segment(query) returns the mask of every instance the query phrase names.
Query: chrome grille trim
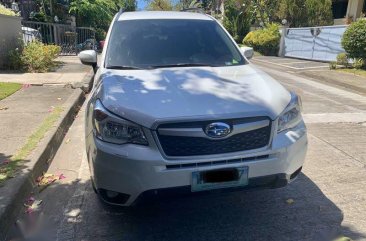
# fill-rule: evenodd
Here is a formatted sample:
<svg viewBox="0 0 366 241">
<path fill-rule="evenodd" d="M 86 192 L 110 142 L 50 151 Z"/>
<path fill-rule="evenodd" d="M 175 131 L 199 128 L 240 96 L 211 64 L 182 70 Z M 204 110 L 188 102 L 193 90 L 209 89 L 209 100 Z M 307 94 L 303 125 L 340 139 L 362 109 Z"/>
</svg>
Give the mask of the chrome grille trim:
<svg viewBox="0 0 366 241">
<path fill-rule="evenodd" d="M 172 164 L 166 165 L 167 170 L 173 170 L 187 168 L 194 168 L 201 167 L 214 166 L 230 164 L 235 164 L 261 160 L 269 159 L 271 155 L 260 155 L 262 156 L 257 156 L 241 158 L 214 161 L 206 162 L 185 163 L 181 164 Z"/>
</svg>

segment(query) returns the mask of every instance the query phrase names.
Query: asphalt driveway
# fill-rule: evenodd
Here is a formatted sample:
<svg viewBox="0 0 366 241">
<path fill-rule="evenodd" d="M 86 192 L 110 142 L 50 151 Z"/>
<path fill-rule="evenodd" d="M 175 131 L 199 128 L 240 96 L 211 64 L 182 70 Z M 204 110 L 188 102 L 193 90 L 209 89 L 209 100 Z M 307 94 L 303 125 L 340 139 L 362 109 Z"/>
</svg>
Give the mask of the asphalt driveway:
<svg viewBox="0 0 366 241">
<path fill-rule="evenodd" d="M 263 63 L 265 64 L 277 66 L 289 69 L 290 70 L 298 70 L 296 71 L 303 70 L 311 70 L 328 68 L 329 70 L 329 64 L 324 62 L 313 61 L 307 60 L 298 59 L 290 58 L 283 58 L 272 56 L 257 56 L 259 57 L 255 57 L 255 62 Z"/>
</svg>

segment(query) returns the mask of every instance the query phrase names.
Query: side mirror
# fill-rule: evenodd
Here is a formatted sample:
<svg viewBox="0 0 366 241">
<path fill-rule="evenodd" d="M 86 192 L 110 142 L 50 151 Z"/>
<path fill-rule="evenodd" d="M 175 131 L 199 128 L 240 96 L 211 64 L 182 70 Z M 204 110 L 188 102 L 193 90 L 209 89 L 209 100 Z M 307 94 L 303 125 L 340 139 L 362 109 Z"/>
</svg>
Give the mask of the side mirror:
<svg viewBox="0 0 366 241">
<path fill-rule="evenodd" d="M 79 53 L 78 56 L 82 64 L 89 65 L 90 65 L 95 69 L 96 69 L 97 63 L 97 54 L 95 50 L 84 50 Z"/>
<path fill-rule="evenodd" d="M 249 47 L 240 47 L 241 52 L 248 60 L 252 58 L 254 54 L 254 52 L 253 48 Z"/>
</svg>

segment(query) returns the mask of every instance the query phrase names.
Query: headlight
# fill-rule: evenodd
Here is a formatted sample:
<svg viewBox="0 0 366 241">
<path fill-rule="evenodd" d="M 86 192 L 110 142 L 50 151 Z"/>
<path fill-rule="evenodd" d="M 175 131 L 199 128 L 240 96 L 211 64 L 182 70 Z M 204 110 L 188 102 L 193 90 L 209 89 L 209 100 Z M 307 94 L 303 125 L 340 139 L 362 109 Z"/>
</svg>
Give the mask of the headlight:
<svg viewBox="0 0 366 241">
<path fill-rule="evenodd" d="M 118 117 L 114 115 L 107 111 L 98 99 L 95 104 L 93 115 L 94 129 L 95 134 L 98 139 L 108 142 L 116 144 L 123 144 L 130 143 L 144 145 L 148 145 L 147 140 L 140 126 L 131 122 Z"/>
<path fill-rule="evenodd" d="M 278 126 L 277 131 L 280 132 L 294 127 L 300 123 L 302 119 L 301 113 L 301 109 L 302 105 L 301 100 L 295 93 L 291 93 L 291 100 L 289 104 L 286 108 L 284 112 L 279 116 L 278 122 Z"/>
</svg>

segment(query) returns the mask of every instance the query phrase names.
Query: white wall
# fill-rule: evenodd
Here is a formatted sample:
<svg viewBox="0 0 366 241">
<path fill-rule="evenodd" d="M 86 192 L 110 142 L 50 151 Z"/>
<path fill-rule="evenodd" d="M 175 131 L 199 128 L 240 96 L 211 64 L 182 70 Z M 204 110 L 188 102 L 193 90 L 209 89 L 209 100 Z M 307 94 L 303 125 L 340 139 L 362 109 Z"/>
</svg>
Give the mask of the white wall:
<svg viewBox="0 0 366 241">
<path fill-rule="evenodd" d="M 18 47 L 18 43 L 22 41 L 21 36 L 21 19 L 20 17 L 10 16 L 0 14 L 0 68 L 2 68 L 6 62 L 7 61 L 6 59 L 9 51 L 14 48 Z"/>
<path fill-rule="evenodd" d="M 347 12 L 347 16 L 353 18 L 353 21 L 357 20 L 357 18 L 361 17 L 362 10 L 364 2 L 364 0 L 349 0 L 348 5 Z"/>
</svg>

